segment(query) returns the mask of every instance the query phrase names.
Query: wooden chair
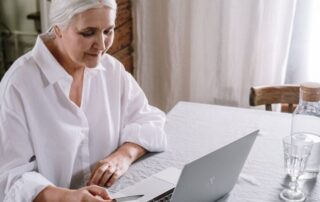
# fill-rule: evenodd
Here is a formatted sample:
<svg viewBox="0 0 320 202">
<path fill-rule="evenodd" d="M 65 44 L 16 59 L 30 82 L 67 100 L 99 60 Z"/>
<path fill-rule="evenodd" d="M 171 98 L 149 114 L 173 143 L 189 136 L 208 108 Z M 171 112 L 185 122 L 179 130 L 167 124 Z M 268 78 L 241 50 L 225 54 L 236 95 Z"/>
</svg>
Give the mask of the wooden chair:
<svg viewBox="0 0 320 202">
<path fill-rule="evenodd" d="M 272 104 L 281 104 L 281 111 L 284 112 L 288 112 L 292 113 L 299 102 L 299 91 L 300 85 L 279 85 L 277 86 L 256 86 L 251 88 L 250 93 L 250 106 L 254 106 L 265 105 L 265 109 L 268 111 L 272 111 Z"/>
</svg>

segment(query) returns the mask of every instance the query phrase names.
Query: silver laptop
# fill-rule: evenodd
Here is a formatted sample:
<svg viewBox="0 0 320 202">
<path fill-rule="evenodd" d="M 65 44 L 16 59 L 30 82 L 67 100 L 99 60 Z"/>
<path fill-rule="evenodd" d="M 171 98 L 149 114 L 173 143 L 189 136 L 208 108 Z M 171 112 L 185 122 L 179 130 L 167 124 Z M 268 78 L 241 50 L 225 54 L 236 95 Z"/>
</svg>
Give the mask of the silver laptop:
<svg viewBox="0 0 320 202">
<path fill-rule="evenodd" d="M 113 197 L 139 194 L 143 194 L 145 196 L 132 201 L 146 202 L 150 201 L 191 202 L 210 202 L 215 201 L 222 197 L 231 191 L 237 180 L 258 133 L 258 130 L 257 130 L 225 146 L 202 157 L 185 165 L 181 172 L 178 168 L 169 168 L 148 178 L 113 195 Z"/>
</svg>

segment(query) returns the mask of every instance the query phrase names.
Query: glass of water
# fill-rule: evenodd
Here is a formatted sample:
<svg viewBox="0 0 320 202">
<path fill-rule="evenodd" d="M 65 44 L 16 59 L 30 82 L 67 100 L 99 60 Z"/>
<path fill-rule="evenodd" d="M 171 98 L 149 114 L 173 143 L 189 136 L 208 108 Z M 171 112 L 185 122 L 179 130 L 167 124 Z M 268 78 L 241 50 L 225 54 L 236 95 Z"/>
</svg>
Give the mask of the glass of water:
<svg viewBox="0 0 320 202">
<path fill-rule="evenodd" d="M 296 202 L 300 202 L 305 201 L 306 197 L 304 193 L 300 189 L 298 185 L 298 180 L 300 176 L 304 171 L 307 164 L 308 159 L 312 149 L 313 143 L 312 139 L 308 138 L 307 136 L 301 135 L 295 136 L 288 136 L 283 139 L 284 155 L 284 164 L 286 171 L 291 178 L 291 182 L 289 184 L 289 188 L 284 189 L 280 194 L 280 198 L 285 201 Z"/>
</svg>

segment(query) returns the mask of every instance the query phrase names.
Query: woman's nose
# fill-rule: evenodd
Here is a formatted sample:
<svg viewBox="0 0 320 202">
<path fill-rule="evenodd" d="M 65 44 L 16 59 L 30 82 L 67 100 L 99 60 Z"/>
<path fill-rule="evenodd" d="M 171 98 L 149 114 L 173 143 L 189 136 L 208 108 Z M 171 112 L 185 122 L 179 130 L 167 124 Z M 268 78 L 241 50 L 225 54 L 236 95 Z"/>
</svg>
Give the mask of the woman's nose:
<svg viewBox="0 0 320 202">
<path fill-rule="evenodd" d="M 106 48 L 105 42 L 106 40 L 106 36 L 104 36 L 104 34 L 101 35 L 96 38 L 98 38 L 96 44 L 97 44 L 97 48 L 100 50 L 105 50 Z"/>
</svg>

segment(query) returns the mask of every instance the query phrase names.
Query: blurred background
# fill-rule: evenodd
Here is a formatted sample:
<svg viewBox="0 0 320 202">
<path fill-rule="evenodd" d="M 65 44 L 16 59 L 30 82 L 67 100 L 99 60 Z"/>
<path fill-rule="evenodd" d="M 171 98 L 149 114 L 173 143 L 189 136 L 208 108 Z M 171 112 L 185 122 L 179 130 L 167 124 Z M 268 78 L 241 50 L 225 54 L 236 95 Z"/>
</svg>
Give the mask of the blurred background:
<svg viewBox="0 0 320 202">
<path fill-rule="evenodd" d="M 40 2 L 37 0 L 1 0 L 0 3 L 0 75 L 1 77 L 14 61 L 15 59 L 29 50 L 31 50 L 33 46 L 38 32 L 40 32 Z"/>
</svg>

